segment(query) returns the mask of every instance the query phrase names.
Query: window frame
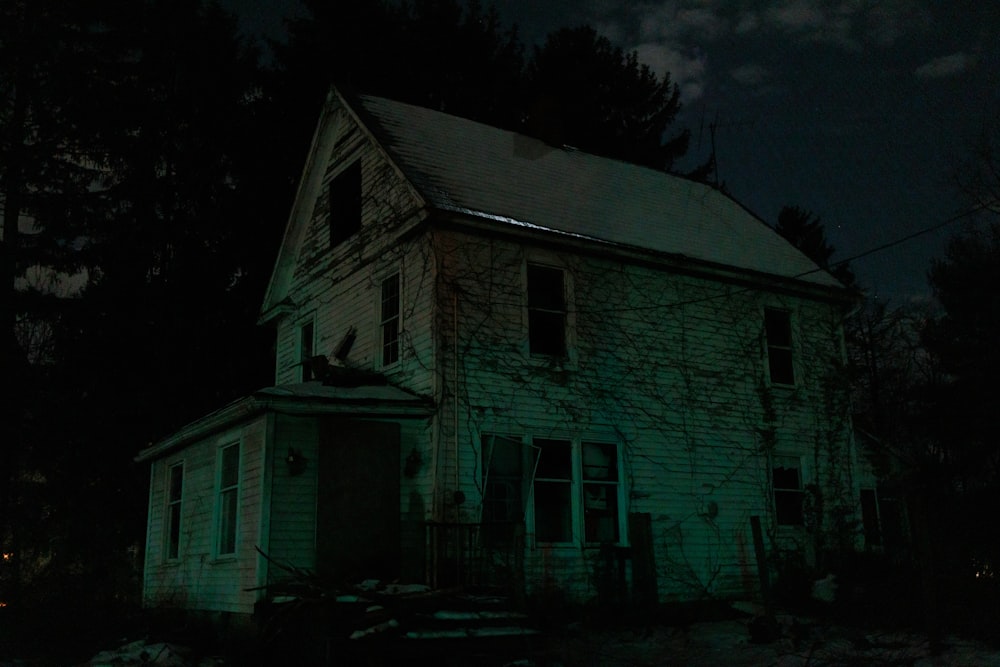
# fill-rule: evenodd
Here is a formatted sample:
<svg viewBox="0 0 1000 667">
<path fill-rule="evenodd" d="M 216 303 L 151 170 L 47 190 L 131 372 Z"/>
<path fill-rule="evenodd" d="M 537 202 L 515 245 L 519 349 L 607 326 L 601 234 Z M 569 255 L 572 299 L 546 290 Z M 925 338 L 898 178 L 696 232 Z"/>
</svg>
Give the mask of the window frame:
<svg viewBox="0 0 1000 667">
<path fill-rule="evenodd" d="M 528 332 L 528 355 L 536 359 L 569 359 L 571 344 L 570 335 L 570 275 L 566 268 L 553 263 L 528 257 L 524 266 L 524 295 L 526 316 L 525 320 Z M 532 320 L 540 318 L 549 319 L 557 318 L 561 319 L 562 340 L 558 350 L 535 349 L 535 342 L 544 347 L 544 339 L 538 342 L 537 335 L 533 336 L 532 331 L 539 331 L 532 324 Z M 532 285 L 539 284 L 532 280 L 532 272 L 545 271 L 558 272 L 561 284 L 560 304 L 552 303 L 547 297 L 553 296 L 543 287 L 532 290 Z"/>
<path fill-rule="evenodd" d="M 531 540 L 531 548 L 548 547 L 572 547 L 597 548 L 607 543 L 619 546 L 628 544 L 625 492 L 625 481 L 622 476 L 622 444 L 614 438 L 587 435 L 583 436 L 563 436 L 557 435 L 516 437 L 500 432 L 484 431 L 480 439 L 484 447 L 490 438 L 519 443 L 522 449 L 521 462 L 524 505 L 521 509 L 526 532 Z M 566 539 L 540 539 L 538 531 L 538 485 L 555 490 L 558 484 L 567 486 L 569 533 Z M 589 540 L 586 488 L 597 485 L 612 488 L 615 541 Z M 608 448 L 613 451 L 611 462 L 614 472 L 613 479 L 602 480 L 587 476 L 584 467 L 584 450 L 589 444 Z M 548 469 L 544 460 L 545 443 L 565 443 L 568 447 L 568 476 L 555 474 L 556 470 Z M 491 478 L 492 455 L 483 450 L 482 489 L 483 511 L 481 515 L 484 524 L 490 524 L 489 513 L 486 509 Z"/>
<path fill-rule="evenodd" d="M 326 188 L 328 208 L 328 221 L 329 249 L 336 249 L 361 230 L 363 215 L 363 172 L 362 159 L 359 155 L 344 161 L 344 165 L 329 181 Z M 348 225 L 341 224 L 346 220 Z"/>
<path fill-rule="evenodd" d="M 805 497 L 806 493 L 805 472 L 802 457 L 797 455 L 777 453 L 772 455 L 769 462 L 769 477 L 771 492 L 771 499 L 775 525 L 779 528 L 788 528 L 793 529 L 805 527 Z M 785 470 L 795 469 L 797 473 L 797 489 L 789 486 L 778 486 L 776 478 L 776 472 L 779 468 Z M 783 520 L 784 509 L 788 503 L 779 501 L 779 498 L 794 498 L 798 499 L 797 507 L 793 511 L 795 515 L 793 521 Z M 794 463 L 794 466 L 784 465 L 779 466 L 779 463 Z"/>
<path fill-rule="evenodd" d="M 797 378 L 794 333 L 794 314 L 790 309 L 778 307 L 765 306 L 763 312 L 765 353 L 768 373 L 768 380 L 771 385 L 782 387 L 795 387 Z M 786 319 L 782 323 L 786 340 L 779 339 L 771 325 L 776 315 Z M 782 372 L 788 372 L 787 382 L 784 376 L 778 377 Z"/>
<path fill-rule="evenodd" d="M 317 339 L 315 313 L 311 313 L 299 321 L 295 329 L 295 347 L 298 367 L 297 376 L 299 382 L 307 382 L 313 380 L 312 371 L 310 360 L 315 354 Z M 305 345 L 305 334 L 308 329 L 310 336 L 308 350 Z"/>
<path fill-rule="evenodd" d="M 376 355 L 377 367 L 382 369 L 391 368 L 399 364 L 402 358 L 403 308 L 402 310 L 403 294 L 402 272 L 398 269 L 386 274 L 378 281 L 376 290 L 378 345 Z M 386 284 L 395 279 L 395 314 L 387 317 L 385 312 L 386 300 Z M 394 337 L 391 342 L 387 344 L 387 329 L 390 325 L 394 327 Z M 387 348 L 390 343 L 393 347 L 394 358 L 387 357 Z"/>
<path fill-rule="evenodd" d="M 240 493 L 242 486 L 242 440 L 228 440 L 217 447 L 216 486 L 214 545 L 213 549 L 216 559 L 228 559 L 237 557 L 239 545 L 240 507 Z M 226 452 L 234 449 L 236 454 L 235 479 L 229 484 L 225 478 Z M 233 498 L 230 511 L 229 497 Z M 231 549 L 229 549 L 230 537 L 231 532 Z"/>
<path fill-rule="evenodd" d="M 166 466 L 165 500 L 163 557 L 165 562 L 174 562 L 180 560 L 183 552 L 181 548 L 183 533 L 184 484 L 185 480 L 184 460 L 180 460 Z M 174 471 L 179 471 L 180 478 L 177 498 L 174 497 Z"/>
</svg>

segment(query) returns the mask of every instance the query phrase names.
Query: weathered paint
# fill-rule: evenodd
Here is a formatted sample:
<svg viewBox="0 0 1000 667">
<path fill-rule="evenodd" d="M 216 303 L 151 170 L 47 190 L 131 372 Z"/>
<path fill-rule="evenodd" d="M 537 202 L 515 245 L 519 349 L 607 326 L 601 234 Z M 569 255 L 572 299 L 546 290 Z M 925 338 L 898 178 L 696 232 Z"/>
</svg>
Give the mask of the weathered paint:
<svg viewBox="0 0 1000 667">
<path fill-rule="evenodd" d="M 628 513 L 650 513 L 660 596 L 667 599 L 753 594 L 756 584 L 749 516 L 764 516 L 772 549 L 810 550 L 812 538 L 801 529 L 775 526 L 770 485 L 769 453 L 800 457 L 805 484 L 815 483 L 845 504 L 858 497 L 847 407 L 836 374 L 842 359 L 841 321 L 845 301 L 725 276 L 723 281 L 705 271 L 678 272 L 676 265 L 567 243 L 541 243 L 537 237 L 491 231 L 461 231 L 462 223 L 432 219 L 414 232 L 416 200 L 378 143 L 363 132 L 352 133 L 348 113 L 335 110 L 344 136 L 357 136 L 330 153 L 327 177 L 343 162 L 362 156 L 365 211 L 361 234 L 336 248 L 327 247 L 326 203 L 320 195 L 299 233 L 304 243 L 284 252 L 296 258 L 290 290 L 296 311 L 278 321 L 278 383 L 294 379 L 296 321 L 315 312 L 319 353 L 329 353 L 350 326 L 359 332 L 348 362 L 378 370 L 378 284 L 382 276 L 399 269 L 402 279 L 404 349 L 399 364 L 385 370 L 392 382 L 422 394 L 432 394 L 439 409 L 431 432 L 433 475 L 413 491 L 425 518 L 446 521 L 480 520 L 483 475 L 479 442 L 484 434 L 614 441 L 622 448 L 622 530 Z M 569 346 L 567 359 L 536 358 L 528 353 L 525 268 L 528 261 L 564 268 L 567 279 Z M 529 509 L 526 572 L 529 589 L 553 585 L 580 599 L 594 594 L 598 549 L 584 544 L 547 546 L 534 543 Z M 796 381 L 793 387 L 769 385 L 762 313 L 767 306 L 791 312 Z M 461 491 L 467 501 L 457 507 L 454 491 Z"/>
<path fill-rule="evenodd" d="M 755 514 L 768 518 L 773 548 L 790 548 L 808 538 L 802 530 L 774 526 L 766 448 L 802 459 L 806 483 L 819 483 L 856 498 L 846 397 L 832 389 L 841 355 L 840 330 L 843 306 L 685 276 L 602 256 L 583 256 L 470 234 L 436 232 L 440 344 L 443 349 L 459 346 L 457 374 L 451 367 L 452 355 L 441 353 L 440 377 L 458 387 L 444 387 L 439 425 L 444 443 L 454 439 L 451 394 L 459 395 L 460 487 L 468 498 L 482 498 L 479 442 L 483 434 L 606 440 L 610 434 L 623 448 L 626 502 L 623 512 L 651 513 L 661 596 L 672 598 L 752 594 L 755 581 L 748 517 Z M 524 267 L 528 261 L 564 267 L 568 279 L 570 346 L 567 359 L 533 358 L 528 352 Z M 581 545 L 533 547 L 529 511 L 527 569 L 528 586 L 555 585 L 578 597 L 593 596 L 597 548 Z M 797 381 L 794 387 L 769 386 L 763 326 L 763 307 L 787 308 L 793 315 L 793 343 Z M 440 491 L 445 501 L 450 497 L 455 461 L 445 446 Z M 476 520 L 477 503 L 450 510 L 463 520 Z M 454 295 L 458 295 L 458 331 L 452 330 Z M 761 433 L 771 427 L 775 435 L 766 442 Z M 773 419 L 769 420 L 765 402 L 773 404 Z"/>
<path fill-rule="evenodd" d="M 484 435 L 610 442 L 619 447 L 621 546 L 628 546 L 628 514 L 649 515 L 658 595 L 663 599 L 753 595 L 757 586 L 749 517 L 763 517 L 772 549 L 808 552 L 814 539 L 802 529 L 775 526 L 769 455 L 800 457 L 804 482 L 817 484 L 827 501 L 856 506 L 858 491 L 848 412 L 837 370 L 843 360 L 841 324 L 846 300 L 822 281 L 799 282 L 788 271 L 770 277 L 575 237 L 547 235 L 542 227 L 491 224 L 482 214 L 466 218 L 450 209 L 428 209 L 419 190 L 434 182 L 410 183 L 378 139 L 336 95 L 325 110 L 262 310 L 277 331 L 276 385 L 301 379 L 300 324 L 311 321 L 315 334 L 314 353 L 330 356 L 349 330 L 356 333 L 346 364 L 384 373 L 393 384 L 432 398 L 437 411 L 430 419 L 403 420 L 400 437 L 401 576 L 410 581 L 422 576 L 425 520 L 475 522 L 481 519 L 484 472 L 480 444 Z M 278 580 L 283 574 L 244 551 L 254 536 L 242 533 L 239 559 L 210 558 L 211 511 L 204 509 L 218 438 L 212 436 L 153 462 L 146 602 L 181 596 L 185 607 L 246 611 L 255 594 L 240 592 L 246 582 Z M 311 465 L 294 475 L 284 461 L 290 447 L 309 462 L 320 460 L 320 416 L 273 415 L 269 456 L 245 457 L 244 517 L 256 516 L 272 559 L 316 570 L 317 467 Z M 547 545 L 537 542 L 529 504 L 524 564 L 528 590 L 556 587 L 577 600 L 596 595 L 600 548 L 584 543 Z M 564 270 L 568 350 L 564 359 L 529 354 L 526 268 L 529 262 Z M 179 563 L 161 563 L 166 466 L 180 457 L 191 458 L 193 489 L 186 526 L 194 532 Z M 362 230 L 342 243 L 330 248 L 328 182 L 356 158 L 362 160 Z M 791 312 L 795 386 L 772 386 L 768 380 L 763 308 L 779 308 Z M 383 368 L 380 362 L 380 281 L 396 272 L 401 278 L 400 361 Z M 266 494 L 254 489 L 265 461 L 270 461 Z M 577 480 L 570 487 L 579 518 L 582 488 Z"/>
<path fill-rule="evenodd" d="M 250 613 L 258 594 L 250 590 L 257 586 L 257 554 L 254 546 L 260 544 L 260 531 L 263 451 L 266 431 L 266 419 L 259 417 L 252 421 L 198 441 L 151 464 L 151 487 L 144 583 L 144 604 L 148 607 L 180 607 L 210 611 Z M 218 449 L 233 443 L 240 444 L 240 462 L 236 550 L 234 554 L 219 555 L 217 546 L 218 526 Z M 184 476 L 181 506 L 181 538 L 178 559 L 168 559 L 165 548 L 165 513 L 167 505 L 167 477 L 169 466 L 183 461 Z"/>
</svg>

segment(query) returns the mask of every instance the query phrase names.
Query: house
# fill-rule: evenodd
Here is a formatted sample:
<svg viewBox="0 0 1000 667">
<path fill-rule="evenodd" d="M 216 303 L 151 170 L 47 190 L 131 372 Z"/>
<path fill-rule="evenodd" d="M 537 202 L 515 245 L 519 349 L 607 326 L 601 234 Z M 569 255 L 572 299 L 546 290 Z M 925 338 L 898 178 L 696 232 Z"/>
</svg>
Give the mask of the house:
<svg viewBox="0 0 1000 667">
<path fill-rule="evenodd" d="M 665 173 L 576 151 L 428 109 L 333 89 L 322 112 L 259 319 L 277 332 L 275 385 L 214 412 L 138 455 L 152 467 L 143 595 L 147 604 L 249 614 L 290 565 L 325 574 L 334 582 L 376 578 L 442 585 L 471 582 L 513 586 L 530 593 L 557 590 L 571 599 L 627 595 L 664 601 L 711 597 L 753 597 L 759 591 L 751 519 L 758 516 L 768 553 L 814 560 L 827 548 L 859 543 L 860 490 L 842 367 L 844 361 L 843 318 L 854 302 L 845 288 L 743 207 L 714 188 Z"/>
</svg>

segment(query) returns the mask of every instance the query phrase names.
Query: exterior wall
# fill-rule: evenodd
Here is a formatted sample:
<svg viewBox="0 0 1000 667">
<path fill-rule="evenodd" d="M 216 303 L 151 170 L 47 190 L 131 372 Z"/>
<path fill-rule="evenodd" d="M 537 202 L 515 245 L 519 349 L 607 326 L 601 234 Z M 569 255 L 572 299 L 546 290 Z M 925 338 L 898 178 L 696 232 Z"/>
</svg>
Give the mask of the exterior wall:
<svg viewBox="0 0 1000 667">
<path fill-rule="evenodd" d="M 438 504 L 442 517 L 477 522 L 481 511 L 483 468 L 480 446 L 483 434 L 552 438 L 613 439 L 621 446 L 623 531 L 626 513 L 651 514 L 653 547 L 660 599 L 751 595 L 757 584 L 749 517 L 762 517 L 770 551 L 822 549 L 816 537 L 831 527 L 829 516 L 822 532 L 776 525 L 771 497 L 769 455 L 800 456 L 805 484 L 817 484 L 828 511 L 841 504 L 849 515 L 856 508 L 857 486 L 852 477 L 847 405 L 835 372 L 842 358 L 841 307 L 785 294 L 770 293 L 603 258 L 545 251 L 505 241 L 450 232 L 435 232 L 439 304 L 441 402 Z M 529 355 L 525 274 L 527 260 L 564 268 L 567 275 L 569 348 L 566 360 Z M 578 599 L 595 595 L 598 548 L 583 544 L 547 546 L 536 543 L 528 507 L 526 577 L 529 587 L 555 585 Z M 764 329 L 764 307 L 791 311 L 795 386 L 770 385 Z M 457 485 L 468 500 L 460 508 L 449 504 Z M 458 327 L 455 331 L 452 303 L 457 299 Z"/>
<path fill-rule="evenodd" d="M 316 568 L 316 491 L 319 429 L 317 419 L 313 417 L 275 414 L 274 449 L 268 547 L 268 554 L 275 562 L 312 570 Z M 305 458 L 305 464 L 300 473 L 294 475 L 285 461 L 290 448 Z M 281 580 L 286 574 L 277 566 L 268 564 L 268 582 Z"/>
<path fill-rule="evenodd" d="M 144 579 L 144 606 L 149 607 L 174 607 L 196 610 L 251 613 L 258 593 L 246 590 L 258 585 L 259 557 L 254 547 L 260 543 L 260 532 L 266 432 L 266 419 L 261 417 L 246 424 L 199 441 L 152 462 L 150 500 Z M 217 546 L 219 514 L 218 489 L 220 448 L 231 443 L 240 443 L 238 501 L 235 554 L 219 555 Z M 168 558 L 166 546 L 169 468 L 176 463 L 183 463 L 179 553 L 176 559 Z"/>
<path fill-rule="evenodd" d="M 429 325 L 433 283 L 422 269 L 428 264 L 429 246 L 421 241 L 401 243 L 396 238 L 403 226 L 416 220 L 417 200 L 395 169 L 358 129 L 348 114 L 341 109 L 333 122 L 335 148 L 329 162 L 321 194 L 315 202 L 296 260 L 290 291 L 295 310 L 278 321 L 275 384 L 301 382 L 299 325 L 312 319 L 315 329 L 314 353 L 331 356 L 352 326 L 357 334 L 347 361 L 352 365 L 385 372 L 397 384 L 424 395 L 433 393 L 433 375 L 427 371 L 433 356 Z M 360 156 L 362 167 L 362 230 L 335 247 L 330 248 L 328 184 L 340 170 Z M 379 312 L 381 280 L 397 271 L 401 278 L 401 352 L 399 362 L 385 369 L 381 366 Z"/>
<path fill-rule="evenodd" d="M 278 414 L 276 418 L 275 435 L 275 455 L 273 459 L 269 547 L 268 554 L 275 562 L 313 571 L 317 571 L 317 494 L 320 435 L 319 417 L 303 417 Z M 400 420 L 400 459 L 399 463 L 401 551 L 403 555 L 401 573 L 405 581 L 422 581 L 424 574 L 424 522 L 430 518 L 428 500 L 431 496 L 432 482 L 430 424 L 426 419 Z M 306 463 L 300 473 L 292 474 L 285 460 L 289 447 L 304 457 Z M 268 565 L 268 582 L 275 583 L 289 574 L 277 565 Z"/>
</svg>

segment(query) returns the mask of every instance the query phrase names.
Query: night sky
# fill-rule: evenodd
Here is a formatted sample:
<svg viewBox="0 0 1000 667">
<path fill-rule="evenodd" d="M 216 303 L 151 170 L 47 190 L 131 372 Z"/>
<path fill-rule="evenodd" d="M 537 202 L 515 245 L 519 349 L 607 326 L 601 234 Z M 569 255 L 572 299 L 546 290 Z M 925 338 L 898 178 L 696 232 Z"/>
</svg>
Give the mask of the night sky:
<svg viewBox="0 0 1000 667">
<path fill-rule="evenodd" d="M 703 160 L 710 150 L 713 123 L 720 179 L 733 197 L 772 224 L 783 205 L 797 205 L 821 216 L 839 259 L 855 256 L 942 222 L 970 207 L 955 187 L 955 175 L 987 120 L 997 120 L 1000 104 L 1000 2 L 931 2 L 927 0 L 739 2 L 706 0 L 623 2 L 608 0 L 496 0 L 495 5 L 507 24 L 516 22 L 525 45 L 541 42 L 551 29 L 588 23 L 621 47 L 637 50 L 641 60 L 661 74 L 668 72 L 681 89 L 683 109 L 677 126 L 692 130 L 691 164 Z M 931 258 L 941 255 L 947 237 L 967 222 L 960 222 L 851 262 L 860 283 L 868 292 L 896 305 L 927 300 L 926 272 Z M 247 34 L 281 37 L 281 16 L 300 10 L 295 0 L 227 0 L 223 4 L 238 11 Z"/>
</svg>

